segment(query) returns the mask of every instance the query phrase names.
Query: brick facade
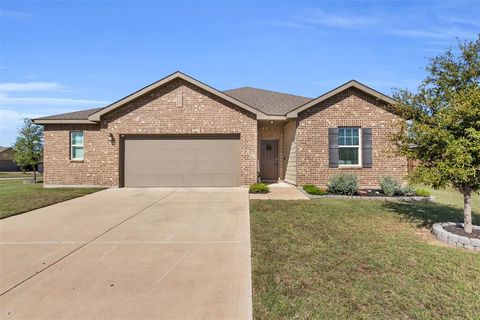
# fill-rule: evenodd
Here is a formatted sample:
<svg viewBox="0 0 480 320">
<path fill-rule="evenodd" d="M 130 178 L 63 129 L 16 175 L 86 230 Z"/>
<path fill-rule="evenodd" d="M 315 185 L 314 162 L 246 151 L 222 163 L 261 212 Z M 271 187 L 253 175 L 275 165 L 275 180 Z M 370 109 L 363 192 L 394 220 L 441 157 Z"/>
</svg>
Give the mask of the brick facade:
<svg viewBox="0 0 480 320">
<path fill-rule="evenodd" d="M 300 113 L 297 120 L 297 185 L 303 185 L 309 183 L 325 187 L 332 174 L 351 172 L 358 175 L 360 187 L 378 187 L 378 178 L 387 175 L 393 176 L 402 181 L 407 173 L 407 160 L 394 154 L 390 137 L 397 128 L 398 122 L 403 120 L 397 116 L 385 110 L 384 106 L 373 97 L 354 88 L 350 88 Z M 372 128 L 373 168 L 329 168 L 328 151 L 328 128 L 334 128 L 340 126 L 348 126 L 368 128 Z"/>
<path fill-rule="evenodd" d="M 226 134 L 239 133 L 241 142 L 241 185 L 248 185 L 256 182 L 257 170 L 257 123 L 255 115 L 200 88 L 184 80 L 176 79 L 101 118 L 101 124 L 84 125 L 74 124 L 45 124 L 45 140 L 44 177 L 45 185 L 90 185 L 114 187 L 119 186 L 119 143 L 121 134 Z M 70 160 L 69 139 L 70 130 L 84 130 L 84 160 L 80 162 Z M 111 132 L 114 138 L 113 142 L 108 141 L 108 136 Z"/>
<path fill-rule="evenodd" d="M 282 180 L 284 172 L 284 127 L 287 121 L 277 120 L 273 123 L 267 120 L 256 121 L 256 115 L 182 79 L 176 79 L 103 116 L 99 124 L 45 124 L 44 180 L 46 186 L 71 185 L 118 187 L 120 167 L 120 136 L 124 134 L 240 134 L 241 150 L 241 185 L 248 185 L 257 181 L 257 165 L 259 158 L 259 141 L 263 139 L 278 140 L 278 172 Z M 405 158 L 397 156 L 393 153 L 390 135 L 396 130 L 400 118 L 387 110 L 376 98 L 352 87 L 299 113 L 298 119 L 293 119 L 297 123 L 296 144 L 296 162 L 297 184 L 301 186 L 308 183 L 325 186 L 333 174 L 344 172 L 352 172 L 358 175 L 361 187 L 377 187 L 379 178 L 385 175 L 391 175 L 402 181 L 407 172 L 407 162 Z M 353 126 L 373 129 L 373 168 L 329 168 L 328 155 L 328 127 Z M 84 130 L 84 161 L 70 161 L 70 134 L 71 130 Z M 110 134 L 115 138 L 112 142 L 108 138 Z"/>
</svg>

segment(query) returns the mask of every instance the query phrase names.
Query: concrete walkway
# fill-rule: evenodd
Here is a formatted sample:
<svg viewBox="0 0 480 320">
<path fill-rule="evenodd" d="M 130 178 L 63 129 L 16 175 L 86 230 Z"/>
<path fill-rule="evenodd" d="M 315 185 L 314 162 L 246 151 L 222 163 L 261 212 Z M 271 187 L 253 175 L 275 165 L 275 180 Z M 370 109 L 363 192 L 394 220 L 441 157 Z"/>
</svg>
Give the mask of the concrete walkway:
<svg viewBox="0 0 480 320">
<path fill-rule="evenodd" d="M 200 189 L 110 189 L 6 219 L 0 220 L 0 319 L 252 319 L 250 242 L 248 200 L 247 189 L 238 188 L 204 188 Z"/>
<path fill-rule="evenodd" d="M 250 194 L 250 199 L 265 200 L 309 200 L 309 198 L 299 190 L 298 190 L 296 186 L 290 184 L 285 182 L 275 183 L 269 184 L 270 192 L 266 194 Z"/>
</svg>

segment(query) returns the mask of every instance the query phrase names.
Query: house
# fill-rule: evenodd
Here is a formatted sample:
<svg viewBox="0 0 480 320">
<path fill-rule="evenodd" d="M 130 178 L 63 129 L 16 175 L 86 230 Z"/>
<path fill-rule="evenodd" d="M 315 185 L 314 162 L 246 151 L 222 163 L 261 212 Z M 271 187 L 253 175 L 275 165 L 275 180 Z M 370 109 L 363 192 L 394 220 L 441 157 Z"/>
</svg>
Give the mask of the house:
<svg viewBox="0 0 480 320">
<path fill-rule="evenodd" d="M 14 161 L 14 152 L 13 148 L 9 147 L 1 147 L 0 145 L 0 171 L 17 171 L 20 169 L 19 168 Z"/>
<path fill-rule="evenodd" d="M 353 80 L 315 98 L 310 98 L 248 87 L 224 91 L 220 91 L 180 72 L 176 72 L 105 107 L 34 119 L 35 123 L 45 125 L 44 182 L 46 187 L 63 186 L 149 187 L 158 186 L 232 186 L 249 185 L 258 181 L 285 181 L 295 185 L 314 184 L 324 187 L 333 174 L 352 172 L 358 175 L 360 187 L 376 187 L 381 176 L 388 175 L 403 179 L 407 171 L 407 159 L 394 154 L 390 137 L 402 119 L 391 111 L 392 98 Z"/>
</svg>

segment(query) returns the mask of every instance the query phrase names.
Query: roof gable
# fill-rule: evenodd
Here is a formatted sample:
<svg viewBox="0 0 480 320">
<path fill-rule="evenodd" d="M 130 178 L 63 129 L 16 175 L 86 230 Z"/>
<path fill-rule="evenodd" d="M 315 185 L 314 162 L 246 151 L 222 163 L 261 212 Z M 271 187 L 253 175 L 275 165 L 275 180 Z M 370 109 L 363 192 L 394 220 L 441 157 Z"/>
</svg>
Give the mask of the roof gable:
<svg viewBox="0 0 480 320">
<path fill-rule="evenodd" d="M 259 111 L 244 103 L 220 91 L 186 75 L 178 71 L 156 82 L 141 89 L 126 97 L 121 99 L 102 109 L 88 116 L 88 121 L 100 121 L 100 117 L 103 115 L 113 111 L 138 98 L 143 95 L 152 91 L 160 87 L 169 82 L 177 79 L 181 79 L 190 83 L 207 91 L 246 110 L 251 112 L 258 116 L 266 116 L 263 112 Z"/>
<path fill-rule="evenodd" d="M 294 109 L 287 113 L 287 118 L 296 118 L 299 113 L 329 98 L 334 96 L 339 93 L 350 88 L 355 88 L 389 104 L 393 104 L 397 102 L 394 99 L 383 94 L 355 80 L 352 80 L 348 82 L 304 104 Z"/>
<path fill-rule="evenodd" d="M 256 115 L 257 120 L 284 120 L 288 118 L 296 118 L 299 113 L 349 88 L 355 88 L 360 91 L 364 92 L 390 105 L 396 103 L 393 99 L 369 87 L 354 80 L 348 82 L 314 99 L 306 97 L 249 87 L 245 87 L 228 90 L 222 92 L 188 76 L 180 72 L 176 72 L 129 95 L 105 107 L 78 111 L 34 119 L 33 122 L 39 124 L 71 124 L 75 123 L 88 124 L 95 124 L 99 122 L 102 115 L 109 113 L 173 80 L 182 79 L 212 94 Z"/>
<path fill-rule="evenodd" d="M 2 153 L 6 151 L 14 149 L 11 147 L 6 147 L 0 146 L 0 153 Z"/>
</svg>

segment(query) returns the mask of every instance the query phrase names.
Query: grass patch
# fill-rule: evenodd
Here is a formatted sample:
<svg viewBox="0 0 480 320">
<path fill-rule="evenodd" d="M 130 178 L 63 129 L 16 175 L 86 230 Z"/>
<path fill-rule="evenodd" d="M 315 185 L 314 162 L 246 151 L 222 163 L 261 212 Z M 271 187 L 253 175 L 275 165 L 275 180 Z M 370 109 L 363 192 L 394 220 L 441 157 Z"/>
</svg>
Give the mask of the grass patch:
<svg viewBox="0 0 480 320">
<path fill-rule="evenodd" d="M 325 190 L 321 189 L 314 185 L 308 184 L 303 186 L 303 190 L 309 194 L 314 195 L 325 195 L 329 193 Z"/>
<path fill-rule="evenodd" d="M 433 191 L 438 203 L 408 202 L 387 202 L 329 199 L 313 201 L 251 201 L 252 255 L 254 295 L 254 315 L 256 319 L 419 319 L 480 319 L 480 254 L 439 245 L 423 227 L 438 221 L 462 221 L 462 197 L 450 191 Z M 480 225 L 479 196 L 475 195 L 473 205 L 475 223 Z"/>
<path fill-rule="evenodd" d="M 31 172 L 26 172 L 24 173 L 20 171 L 16 171 L 18 172 L 0 172 L 0 178 L 31 178 L 33 177 L 33 173 Z M 38 174 L 36 178 L 40 178 L 42 176 Z"/>
<path fill-rule="evenodd" d="M 102 190 L 101 188 L 64 188 L 44 189 L 42 183 L 32 184 L 24 184 L 22 180 L 6 180 L 4 181 L 0 181 L 0 219 L 32 210 L 71 199 Z"/>
<path fill-rule="evenodd" d="M 264 183 L 256 183 L 249 186 L 249 193 L 254 194 L 256 193 L 265 194 L 269 192 L 269 186 Z"/>
</svg>

